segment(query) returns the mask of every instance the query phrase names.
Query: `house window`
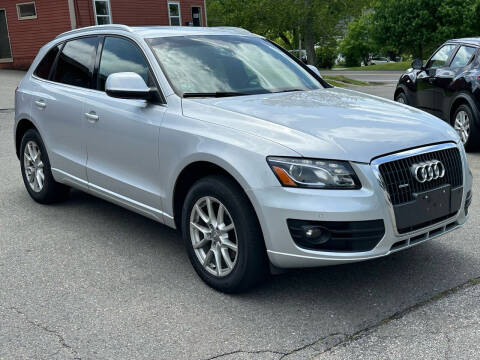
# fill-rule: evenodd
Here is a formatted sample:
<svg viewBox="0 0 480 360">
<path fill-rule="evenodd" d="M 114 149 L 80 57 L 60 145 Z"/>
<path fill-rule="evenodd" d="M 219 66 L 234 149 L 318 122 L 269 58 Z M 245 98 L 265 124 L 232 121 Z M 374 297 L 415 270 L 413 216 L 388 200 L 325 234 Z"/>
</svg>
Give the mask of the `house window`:
<svg viewBox="0 0 480 360">
<path fill-rule="evenodd" d="M 94 4 L 95 21 L 97 25 L 112 24 L 111 17 L 110 0 L 93 0 Z"/>
<path fill-rule="evenodd" d="M 35 6 L 35 2 L 29 2 L 27 3 L 22 3 L 16 4 L 17 10 L 18 19 L 20 20 L 33 19 L 37 18 L 36 8 Z"/>
<path fill-rule="evenodd" d="M 179 26 L 181 25 L 180 4 L 179 2 L 168 2 L 168 6 L 169 20 L 170 26 Z"/>
</svg>

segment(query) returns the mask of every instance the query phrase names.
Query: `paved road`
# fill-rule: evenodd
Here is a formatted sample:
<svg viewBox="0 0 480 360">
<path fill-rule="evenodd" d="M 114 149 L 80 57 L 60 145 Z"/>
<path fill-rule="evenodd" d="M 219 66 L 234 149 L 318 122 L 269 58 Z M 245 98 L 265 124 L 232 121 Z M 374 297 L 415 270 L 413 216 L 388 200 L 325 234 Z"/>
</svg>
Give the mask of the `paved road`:
<svg viewBox="0 0 480 360">
<path fill-rule="evenodd" d="M 478 280 L 460 287 L 453 293 L 432 301 L 386 320 L 380 326 L 360 332 L 343 343 L 337 345 L 319 355 L 316 360 L 365 360 L 378 358 L 387 359 L 409 359 L 437 360 L 441 358 L 450 359 L 480 359 L 480 309 L 479 305 L 480 293 L 480 284 Z"/>
<path fill-rule="evenodd" d="M 18 161 L 14 154 L 12 136 L 13 112 L 0 110 L 0 305 L 0 359 L 35 358 L 80 359 L 210 359 L 311 359 L 363 329 L 373 327 L 394 314 L 480 276 L 480 231 L 478 194 L 480 189 L 475 184 L 471 218 L 463 229 L 417 247 L 375 261 L 325 268 L 294 271 L 274 278 L 263 286 L 247 294 L 231 296 L 218 293 L 205 286 L 198 278 L 189 264 L 180 237 L 176 232 L 136 214 L 75 190 L 67 202 L 53 206 L 41 206 L 30 199 L 22 184 Z M 480 155 L 469 155 L 474 176 L 480 176 Z"/>
<path fill-rule="evenodd" d="M 361 71 L 339 70 L 322 70 L 321 73 L 323 75 L 327 75 L 331 76 L 338 75 L 342 75 L 354 79 L 363 81 L 384 83 L 389 84 L 396 84 L 401 75 L 404 71 Z"/>
</svg>

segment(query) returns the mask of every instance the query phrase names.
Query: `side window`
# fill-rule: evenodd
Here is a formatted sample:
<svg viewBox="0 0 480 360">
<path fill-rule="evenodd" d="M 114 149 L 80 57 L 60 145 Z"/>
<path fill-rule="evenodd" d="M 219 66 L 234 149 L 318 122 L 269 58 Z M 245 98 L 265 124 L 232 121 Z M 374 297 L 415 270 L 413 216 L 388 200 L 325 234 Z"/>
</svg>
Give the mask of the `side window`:
<svg viewBox="0 0 480 360">
<path fill-rule="evenodd" d="M 49 50 L 49 51 L 43 58 L 37 67 L 34 73 L 37 77 L 39 77 L 43 79 L 49 79 L 49 77 L 50 71 L 55 60 L 62 45 L 58 45 Z"/>
<path fill-rule="evenodd" d="M 64 47 L 58 59 L 53 80 L 62 83 L 86 88 L 90 88 L 98 41 L 98 37 L 88 37 L 67 42 Z"/>
<path fill-rule="evenodd" d="M 457 52 L 450 66 L 452 68 L 456 68 L 463 67 L 470 63 L 470 62 L 473 57 L 476 50 L 475 48 L 467 46 L 461 46 Z"/>
<path fill-rule="evenodd" d="M 107 77 L 111 74 L 121 72 L 133 72 L 139 74 L 145 81 L 148 86 L 154 87 L 154 83 L 145 59 L 141 51 L 131 42 L 122 38 L 112 37 L 106 37 L 104 43 L 98 74 L 98 80 L 97 89 L 103 91 L 105 90 L 105 84 Z"/>
<path fill-rule="evenodd" d="M 445 45 L 435 53 L 435 55 L 431 58 L 427 64 L 426 68 L 430 69 L 439 68 L 445 66 L 450 56 L 454 50 L 456 46 L 457 45 Z"/>
</svg>

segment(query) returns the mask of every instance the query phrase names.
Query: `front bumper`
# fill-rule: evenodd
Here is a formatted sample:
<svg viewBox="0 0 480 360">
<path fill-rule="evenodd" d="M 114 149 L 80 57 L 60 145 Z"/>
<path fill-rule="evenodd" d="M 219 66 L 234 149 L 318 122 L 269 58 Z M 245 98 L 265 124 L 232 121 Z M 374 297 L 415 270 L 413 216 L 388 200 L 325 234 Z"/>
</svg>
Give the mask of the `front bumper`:
<svg viewBox="0 0 480 360">
<path fill-rule="evenodd" d="M 413 246 L 430 239 L 440 236 L 461 226 L 466 222 L 465 204 L 467 200 L 467 194 L 471 193 L 472 177 L 467 164 L 465 153 L 461 150 L 463 167 L 463 193 L 461 207 L 457 214 L 445 220 L 421 229 L 400 235 L 397 231 L 394 216 L 386 199 L 380 183 L 376 176 L 374 166 L 370 164 L 351 163 L 362 183 L 362 190 L 326 190 L 285 188 L 281 186 L 250 191 L 262 228 L 269 258 L 273 265 L 280 268 L 294 268 L 323 266 L 360 261 L 385 256 L 397 251 Z M 340 252 L 311 250 L 300 247 L 293 241 L 287 223 L 287 219 L 295 219 L 315 221 L 349 221 L 384 220 L 385 234 L 378 244 L 371 251 L 355 252 Z"/>
</svg>

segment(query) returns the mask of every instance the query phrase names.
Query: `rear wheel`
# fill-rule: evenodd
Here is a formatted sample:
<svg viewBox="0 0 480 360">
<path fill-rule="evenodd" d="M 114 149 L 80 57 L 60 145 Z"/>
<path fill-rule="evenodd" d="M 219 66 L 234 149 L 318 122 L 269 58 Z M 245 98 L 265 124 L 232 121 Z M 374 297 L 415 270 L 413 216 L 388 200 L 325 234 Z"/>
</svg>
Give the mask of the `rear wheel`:
<svg viewBox="0 0 480 360">
<path fill-rule="evenodd" d="M 395 101 L 400 103 L 408 105 L 408 101 L 406 96 L 404 92 L 399 92 L 395 98 Z"/>
<path fill-rule="evenodd" d="M 477 149 L 478 147 L 477 143 L 479 139 L 479 132 L 474 122 L 473 113 L 469 105 L 463 104 L 458 107 L 453 116 L 452 121 L 452 125 L 459 136 L 467 151 L 472 151 Z"/>
<path fill-rule="evenodd" d="M 191 263 L 199 276 L 210 286 L 220 291 L 229 293 L 243 291 L 257 284 L 264 279 L 267 272 L 267 261 L 263 238 L 255 213 L 244 193 L 235 182 L 224 176 L 210 176 L 197 181 L 192 187 L 186 197 L 182 212 L 182 233 Z"/>
<path fill-rule="evenodd" d="M 57 202 L 65 199 L 70 191 L 68 187 L 55 181 L 52 175 L 48 156 L 42 140 L 38 132 L 34 129 L 30 129 L 24 135 L 22 139 L 20 150 L 21 157 L 20 161 L 23 180 L 26 188 L 31 197 L 36 201 L 43 204 L 47 204 Z"/>
</svg>

